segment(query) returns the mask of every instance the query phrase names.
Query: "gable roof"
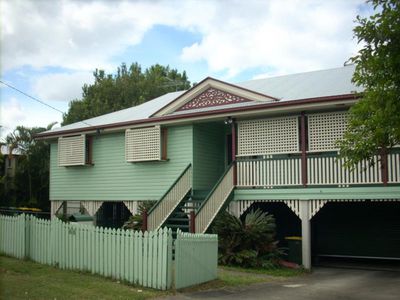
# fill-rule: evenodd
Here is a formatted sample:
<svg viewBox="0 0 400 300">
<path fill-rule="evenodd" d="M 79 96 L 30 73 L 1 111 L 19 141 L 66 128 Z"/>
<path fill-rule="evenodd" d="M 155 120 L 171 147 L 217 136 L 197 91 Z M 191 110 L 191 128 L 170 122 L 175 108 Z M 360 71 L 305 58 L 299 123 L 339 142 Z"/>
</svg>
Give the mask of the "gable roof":
<svg viewBox="0 0 400 300">
<path fill-rule="evenodd" d="M 258 92 L 241 87 L 209 77 L 207 77 L 202 81 L 195 86 L 176 98 L 176 99 L 152 115 L 157 117 L 166 115 L 180 110 L 183 106 L 203 93 L 210 89 L 214 89 L 225 93 L 235 95 L 242 98 L 244 101 L 233 103 L 234 105 L 246 102 L 250 104 L 264 103 L 263 104 L 270 102 L 278 100 L 277 99 L 266 94 Z M 214 105 L 221 109 L 225 105 Z M 186 109 L 185 112 L 189 112 Z"/>
<path fill-rule="evenodd" d="M 332 69 L 288 75 L 242 82 L 234 85 L 208 77 L 194 87 L 187 91 L 171 92 L 137 106 L 125 109 L 57 128 L 38 134 L 38 137 L 52 136 L 61 134 L 95 129 L 100 127 L 105 128 L 114 124 L 128 124 L 143 123 L 147 120 L 159 120 L 179 115 L 183 116 L 188 113 L 195 114 L 210 113 L 223 110 L 235 109 L 264 107 L 269 104 L 278 104 L 282 102 L 288 102 L 313 99 L 319 101 L 326 99 L 333 99 L 337 96 L 348 96 L 354 98 L 353 92 L 363 92 L 362 88 L 355 86 L 351 81 L 355 68 L 354 64 L 343 67 Z M 204 107 L 190 110 L 176 111 L 183 105 L 211 86 L 242 96 L 252 101 L 243 102 L 212 107 Z"/>
</svg>

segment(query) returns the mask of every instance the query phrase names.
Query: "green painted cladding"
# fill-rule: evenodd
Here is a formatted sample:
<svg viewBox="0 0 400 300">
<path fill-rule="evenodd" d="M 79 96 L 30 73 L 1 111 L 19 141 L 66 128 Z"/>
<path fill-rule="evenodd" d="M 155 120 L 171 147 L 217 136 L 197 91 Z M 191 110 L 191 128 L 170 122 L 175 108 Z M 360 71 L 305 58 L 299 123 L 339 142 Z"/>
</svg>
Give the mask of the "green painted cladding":
<svg viewBox="0 0 400 300">
<path fill-rule="evenodd" d="M 152 162 L 130 163 L 125 161 L 125 133 L 106 134 L 98 136 L 93 139 L 93 166 L 59 167 L 57 161 L 57 143 L 51 144 L 50 189 L 50 200 L 88 200 L 111 201 L 136 200 L 158 200 L 192 160 L 193 146 L 193 130 L 192 125 L 168 128 L 168 137 L 167 148 L 168 160 L 161 162 Z"/>
<path fill-rule="evenodd" d="M 225 167 L 225 144 L 226 138 L 224 124 L 222 123 L 208 123 L 206 124 L 196 124 L 193 128 L 193 190 L 203 190 L 201 191 L 211 190 L 216 183 L 223 172 Z"/>
</svg>

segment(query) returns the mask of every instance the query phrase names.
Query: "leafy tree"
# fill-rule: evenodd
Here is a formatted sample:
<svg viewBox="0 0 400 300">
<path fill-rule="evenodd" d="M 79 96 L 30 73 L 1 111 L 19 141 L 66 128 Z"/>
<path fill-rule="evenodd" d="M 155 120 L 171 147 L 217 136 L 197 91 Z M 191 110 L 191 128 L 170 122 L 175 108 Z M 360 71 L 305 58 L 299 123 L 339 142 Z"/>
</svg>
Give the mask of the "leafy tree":
<svg viewBox="0 0 400 300">
<path fill-rule="evenodd" d="M 136 62 L 127 67 L 125 63 L 118 67 L 116 74 L 107 74 L 102 70 L 96 69 L 93 74 L 95 80 L 93 84 L 89 85 L 85 84 L 82 89 L 83 91 L 83 99 L 70 101 L 69 110 L 63 117 L 63 125 L 65 125 L 107 113 L 138 105 L 164 94 L 172 91 L 188 89 L 190 86 L 185 70 L 180 74 L 176 69 L 172 69 L 168 66 L 154 65 L 147 69 L 143 72 L 140 65 Z"/>
<path fill-rule="evenodd" d="M 232 215 L 225 211 L 221 212 L 217 217 L 212 227 L 212 231 L 218 234 L 219 242 L 219 263 L 229 265 L 239 265 L 245 267 L 262 267 L 274 265 L 278 262 L 273 260 L 277 258 L 278 250 L 274 241 L 275 233 L 275 220 L 273 216 L 258 209 L 248 213 L 243 220 Z"/>
<path fill-rule="evenodd" d="M 377 13 L 367 18 L 357 17 L 358 24 L 353 32 L 363 47 L 351 60 L 356 66 L 353 82 L 357 85 L 365 88 L 360 101 L 351 108 L 350 112 L 349 127 L 344 139 L 340 144 L 341 155 L 347 158 L 349 165 L 353 165 L 364 159 L 369 159 L 381 149 L 388 149 L 400 143 L 400 0 L 370 0 Z"/>
<path fill-rule="evenodd" d="M 47 209 L 49 208 L 49 145 L 43 141 L 33 140 L 36 134 L 49 129 L 54 125 L 54 123 L 45 128 L 38 127 L 30 128 L 19 126 L 5 138 L 4 144 L 8 145 L 9 149 L 9 156 L 13 156 L 13 149 L 19 149 L 22 155 L 19 156 L 17 162 L 15 176 L 11 178 L 7 176 L 3 180 L 2 198 L 4 202 L 2 205 L 22 206 L 27 205 Z"/>
</svg>

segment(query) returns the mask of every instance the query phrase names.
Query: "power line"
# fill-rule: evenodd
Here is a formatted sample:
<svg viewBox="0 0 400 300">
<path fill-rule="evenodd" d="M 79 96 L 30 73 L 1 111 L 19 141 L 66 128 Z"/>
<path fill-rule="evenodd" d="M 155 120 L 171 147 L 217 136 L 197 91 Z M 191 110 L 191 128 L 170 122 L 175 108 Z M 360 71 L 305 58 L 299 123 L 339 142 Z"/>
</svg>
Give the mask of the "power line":
<svg viewBox="0 0 400 300">
<path fill-rule="evenodd" d="M 35 97 L 34 97 L 19 89 L 1 80 L 0 79 L 0 83 L 1 83 L 18 92 L 35 101 L 52 109 L 62 114 L 66 113 L 62 111 L 42 101 Z M 84 121 L 79 121 L 89 126 L 93 126 L 91 124 L 87 123 Z"/>
</svg>

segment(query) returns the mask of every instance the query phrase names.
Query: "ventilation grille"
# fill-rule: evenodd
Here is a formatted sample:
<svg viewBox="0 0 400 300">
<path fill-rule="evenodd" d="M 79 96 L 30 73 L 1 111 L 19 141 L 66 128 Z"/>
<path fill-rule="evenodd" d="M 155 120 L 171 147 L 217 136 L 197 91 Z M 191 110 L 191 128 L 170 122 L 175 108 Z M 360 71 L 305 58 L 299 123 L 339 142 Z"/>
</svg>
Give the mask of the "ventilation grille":
<svg viewBox="0 0 400 300">
<path fill-rule="evenodd" d="M 148 161 L 161 160 L 161 141 L 160 126 L 153 126 L 155 127 L 150 127 L 134 129 L 130 129 L 126 130 L 125 137 L 125 147 L 126 161 L 131 162 Z"/>
<path fill-rule="evenodd" d="M 337 141 L 342 139 L 347 127 L 348 112 L 335 112 L 331 113 L 313 114 L 308 116 L 308 131 L 309 151 L 331 151 L 338 150 L 336 143 Z"/>
<path fill-rule="evenodd" d="M 299 152 L 299 147 L 298 116 L 290 117 L 259 120 L 245 121 L 238 123 L 238 156 L 249 156 L 270 154 L 291 153 Z"/>
<path fill-rule="evenodd" d="M 58 166 L 66 166 L 85 165 L 85 135 L 79 135 L 81 136 L 66 137 L 62 137 L 58 139 Z"/>
</svg>

